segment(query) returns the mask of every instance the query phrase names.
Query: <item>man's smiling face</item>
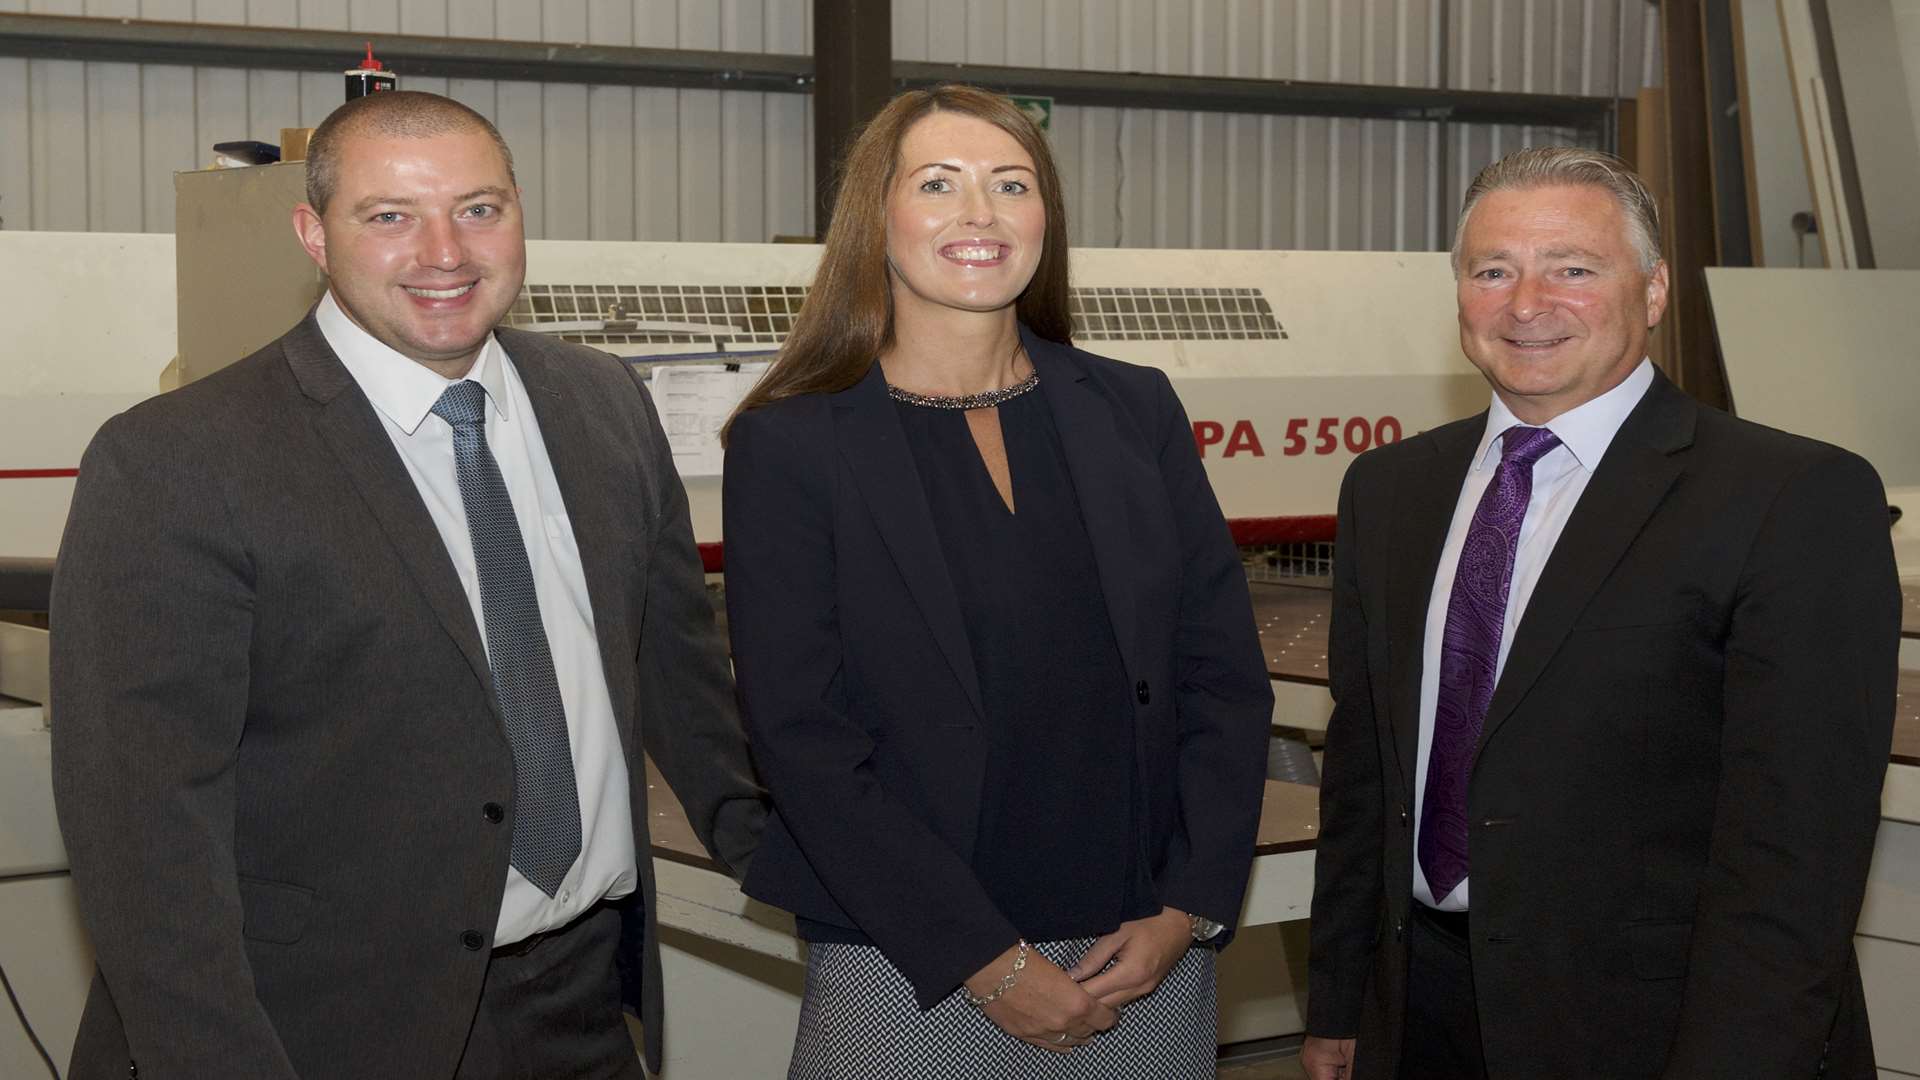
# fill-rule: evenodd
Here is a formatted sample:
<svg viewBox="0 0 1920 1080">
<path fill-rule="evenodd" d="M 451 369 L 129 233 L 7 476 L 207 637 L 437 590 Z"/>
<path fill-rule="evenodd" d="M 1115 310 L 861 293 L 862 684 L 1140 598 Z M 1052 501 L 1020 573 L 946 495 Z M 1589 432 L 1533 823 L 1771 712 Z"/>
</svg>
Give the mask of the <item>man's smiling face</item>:
<svg viewBox="0 0 1920 1080">
<path fill-rule="evenodd" d="M 1457 293 L 1462 349 L 1514 414 L 1524 422 L 1540 424 L 1604 393 L 1623 381 L 1645 354 L 1648 331 L 1663 315 L 1667 294 L 1666 264 L 1644 270 L 1623 210 L 1611 194 L 1600 187 L 1561 185 L 1491 191 L 1472 208 L 1460 245 Z"/>
<path fill-rule="evenodd" d="M 420 138 L 355 133 L 342 141 L 337 182 L 323 215 L 304 205 L 296 213 L 296 229 L 307 251 L 328 274 L 336 300 L 354 322 L 388 347 L 451 376 L 462 375 L 519 293 L 525 272 L 525 244 L 519 197 L 508 166 L 491 137 L 478 129 Z"/>
</svg>

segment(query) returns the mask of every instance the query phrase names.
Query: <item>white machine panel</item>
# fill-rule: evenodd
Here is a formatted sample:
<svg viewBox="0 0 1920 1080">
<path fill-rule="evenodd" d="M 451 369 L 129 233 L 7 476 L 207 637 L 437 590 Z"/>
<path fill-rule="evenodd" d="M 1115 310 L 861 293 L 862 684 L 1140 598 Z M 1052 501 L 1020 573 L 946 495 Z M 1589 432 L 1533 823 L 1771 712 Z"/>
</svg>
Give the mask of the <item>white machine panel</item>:
<svg viewBox="0 0 1920 1080">
<path fill-rule="evenodd" d="M 1459 351 L 1450 265 L 1442 253 L 1389 253 L 1077 249 L 1072 256 L 1076 345 L 1091 352 L 1166 369 L 1183 401 L 1217 493 L 1229 518 L 1322 517 L 1334 513 L 1341 475 L 1356 452 L 1485 408 L 1488 391 Z M 637 244 L 546 242 L 529 244 L 528 292 L 508 321 L 522 328 L 552 330 L 611 352 L 673 363 L 757 362 L 778 346 L 817 261 L 819 248 L 806 245 Z M 706 466 L 718 453 L 689 453 L 682 459 L 699 540 L 719 540 L 718 480 Z M 726 410 L 672 420 L 716 431 Z M 620 320 L 604 319 L 615 304 Z"/>
<path fill-rule="evenodd" d="M 92 435 L 107 418 L 157 391 L 160 374 L 172 358 L 176 334 L 174 288 L 174 238 L 170 235 L 30 232 L 0 233 L 0 321 L 10 338 L 0 368 L 0 556 L 50 558 L 56 550 L 72 488 L 71 472 Z"/>
<path fill-rule="evenodd" d="M 1076 344 L 1090 351 L 1167 370 L 1185 404 L 1222 506 L 1231 518 L 1324 517 L 1334 513 L 1340 477 L 1356 451 L 1483 409 L 1488 393 L 1458 349 L 1449 264 L 1444 254 L 1085 249 L 1073 252 Z M 0 233 L 0 294 L 19 347 L 0 359 L 0 501 L 0 556 L 52 557 L 82 449 L 106 417 L 155 392 L 176 347 L 173 240 L 166 236 L 103 234 Z M 529 243 L 527 288 L 508 323 L 552 332 L 627 356 L 681 363 L 754 362 L 776 350 L 812 276 L 820 249 L 811 245 L 697 244 L 536 241 Z M 690 467 L 687 478 L 698 539 L 719 541 L 718 477 Z"/>
<path fill-rule="evenodd" d="M 1916 360 L 1913 326 L 1920 303 L 1920 271 L 1709 268 L 1705 274 L 1734 409 L 1742 417 L 1853 449 L 1873 463 L 1890 489 L 1920 485 L 1920 440 L 1914 437 L 1916 408 L 1920 408 L 1920 364 Z"/>
</svg>

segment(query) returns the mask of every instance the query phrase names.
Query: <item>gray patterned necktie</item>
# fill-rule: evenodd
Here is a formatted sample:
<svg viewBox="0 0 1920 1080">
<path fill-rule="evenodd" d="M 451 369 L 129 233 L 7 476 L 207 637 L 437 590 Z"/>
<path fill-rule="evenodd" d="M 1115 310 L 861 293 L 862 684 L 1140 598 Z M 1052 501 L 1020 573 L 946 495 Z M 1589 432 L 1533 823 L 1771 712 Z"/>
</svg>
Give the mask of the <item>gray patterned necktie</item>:
<svg viewBox="0 0 1920 1080">
<path fill-rule="evenodd" d="M 457 477 L 477 566 L 489 662 L 515 764 L 515 812 L 510 851 L 511 865 L 546 895 L 553 896 L 581 850 L 581 821 L 566 718 L 523 538 L 500 471 L 485 439 L 486 393 L 481 385 L 468 379 L 450 386 L 431 410 L 452 426 Z"/>
<path fill-rule="evenodd" d="M 1549 429 L 1514 425 L 1502 434 L 1502 459 L 1471 520 L 1457 566 L 1444 625 L 1435 719 L 1422 807 L 1418 859 L 1436 901 L 1443 901 L 1468 874 L 1467 786 L 1473 758 L 1493 692 L 1520 531 L 1531 496 L 1533 465 L 1561 442 Z"/>
</svg>

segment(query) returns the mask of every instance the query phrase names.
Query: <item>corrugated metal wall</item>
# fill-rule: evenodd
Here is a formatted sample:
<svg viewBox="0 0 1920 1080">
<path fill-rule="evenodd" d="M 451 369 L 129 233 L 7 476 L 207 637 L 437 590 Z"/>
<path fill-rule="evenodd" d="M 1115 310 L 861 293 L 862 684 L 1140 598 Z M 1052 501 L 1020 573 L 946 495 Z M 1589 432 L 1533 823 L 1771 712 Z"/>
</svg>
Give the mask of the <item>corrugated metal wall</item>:
<svg viewBox="0 0 1920 1080">
<path fill-rule="evenodd" d="M 903 59 L 1624 96 L 1658 81 L 1657 10 L 1649 0 L 894 0 L 895 54 Z M 1534 141 L 1568 141 L 1567 133 L 1481 126 L 1212 114 L 1059 106 L 1051 125 L 1066 176 L 1075 242 L 1086 245 L 1380 249 L 1444 247 L 1458 193 L 1475 170 L 1503 151 Z M 759 240 L 813 230 L 811 102 L 800 95 L 403 78 L 405 87 L 450 93 L 494 118 L 515 150 L 534 236 L 561 239 Z M 173 223 L 172 172 L 205 165 L 214 141 L 249 137 L 275 142 L 280 128 L 316 124 L 340 99 L 338 76 L 163 66 L 0 59 L 0 217 L 6 228 L 169 232 Z M 0 10 L 345 30 L 806 54 L 812 50 L 810 0 L 0 0 Z"/>
<path fill-rule="evenodd" d="M 527 200 L 529 235 L 543 238 L 754 241 L 812 231 L 811 101 L 804 95 L 405 78 L 403 87 L 450 94 L 493 118 L 511 145 Z M 143 65 L 0 59 L 0 214 L 7 228 L 171 232 L 174 223 L 172 172 L 206 166 L 214 142 L 250 138 L 277 143 L 281 127 L 314 126 L 342 99 L 342 79 L 336 75 Z M 803 0 L 0 0 L 0 10 L 355 31 L 374 36 L 391 33 L 799 54 L 811 52 L 811 5 Z"/>
<path fill-rule="evenodd" d="M 1607 96 L 1658 84 L 1658 8 L 1645 0 L 1046 0 L 1045 4 L 1000 0 L 894 0 L 894 51 L 901 59 Z M 1069 209 L 1076 243 L 1105 246 L 1320 249 L 1433 249 L 1447 245 L 1457 198 L 1476 171 L 1503 152 L 1534 142 L 1573 142 L 1570 133 L 1475 125 L 1451 125 L 1443 156 L 1440 124 L 1062 107 L 1053 113 L 1053 141 L 1071 183 Z"/>
</svg>

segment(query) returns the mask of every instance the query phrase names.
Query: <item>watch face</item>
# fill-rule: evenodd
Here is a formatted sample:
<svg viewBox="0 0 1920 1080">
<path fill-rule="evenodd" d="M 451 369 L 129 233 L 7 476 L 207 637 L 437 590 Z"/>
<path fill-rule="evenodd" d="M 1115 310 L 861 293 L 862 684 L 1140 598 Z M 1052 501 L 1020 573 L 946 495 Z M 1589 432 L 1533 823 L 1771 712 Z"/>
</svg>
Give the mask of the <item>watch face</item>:
<svg viewBox="0 0 1920 1080">
<path fill-rule="evenodd" d="M 1224 924 L 1197 915 L 1190 918 L 1192 936 L 1195 940 L 1204 942 L 1212 939 L 1224 930 Z"/>
</svg>

